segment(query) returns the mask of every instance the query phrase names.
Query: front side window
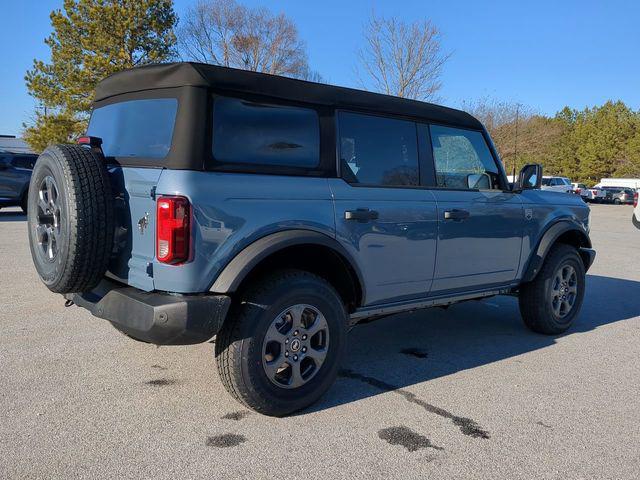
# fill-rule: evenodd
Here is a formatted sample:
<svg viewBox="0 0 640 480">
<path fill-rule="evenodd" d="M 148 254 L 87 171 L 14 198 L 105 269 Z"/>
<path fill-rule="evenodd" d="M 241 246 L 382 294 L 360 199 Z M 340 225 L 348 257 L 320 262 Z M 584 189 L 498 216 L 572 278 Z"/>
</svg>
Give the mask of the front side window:
<svg viewBox="0 0 640 480">
<path fill-rule="evenodd" d="M 319 118 L 316 111 L 306 108 L 258 103 L 234 98 L 218 97 L 214 102 L 213 135 L 213 155 L 216 162 L 254 165 L 311 168 L 318 167 L 320 159 L 320 137 Z"/>
<path fill-rule="evenodd" d="M 341 112 L 339 116 L 339 142 L 341 170 L 343 178 L 350 183 L 358 183 L 368 185 L 393 186 L 417 186 L 419 182 L 416 126 L 414 122 L 375 116 Z"/>
<path fill-rule="evenodd" d="M 88 135 L 102 138 L 102 149 L 106 157 L 121 157 L 159 159 L 165 158 L 170 151 L 178 105 L 177 98 L 157 98 L 126 101 L 111 104 L 97 108 L 93 111 L 87 132 Z"/>
<path fill-rule="evenodd" d="M 460 189 L 500 189 L 499 171 L 491 153 L 481 132 L 434 125 L 430 125 L 430 128 L 436 174 L 437 187 Z"/>
</svg>

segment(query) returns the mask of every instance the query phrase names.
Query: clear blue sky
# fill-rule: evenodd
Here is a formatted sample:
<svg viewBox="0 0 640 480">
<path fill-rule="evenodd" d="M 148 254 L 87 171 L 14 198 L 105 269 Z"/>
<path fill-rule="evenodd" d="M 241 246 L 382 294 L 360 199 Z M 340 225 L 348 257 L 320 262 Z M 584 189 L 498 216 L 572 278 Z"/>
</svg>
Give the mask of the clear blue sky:
<svg viewBox="0 0 640 480">
<path fill-rule="evenodd" d="M 459 107 L 462 102 L 488 96 L 503 100 L 518 101 L 543 113 L 552 114 L 566 105 L 576 108 L 600 104 L 609 99 L 621 99 L 634 109 L 640 109 L 640 3 L 632 0 L 624 1 L 559 0 L 530 2 L 504 1 L 367 0 L 263 1 L 249 0 L 245 4 L 265 6 L 275 12 L 284 12 L 298 25 L 301 36 L 307 43 L 311 66 L 332 83 L 347 86 L 357 86 L 354 73 L 355 52 L 361 45 L 363 24 L 373 8 L 379 15 L 393 15 L 408 20 L 430 18 L 444 33 L 444 49 L 454 53 L 444 69 L 441 103 Z M 0 134 L 20 134 L 22 123 L 30 120 L 35 104 L 26 92 L 23 77 L 34 58 L 48 59 L 48 50 L 42 41 L 50 31 L 49 12 L 62 5 L 62 0 L 2 0 L 0 38 L 1 51 L 0 74 Z M 175 7 L 179 16 L 193 0 L 175 0 Z"/>
</svg>

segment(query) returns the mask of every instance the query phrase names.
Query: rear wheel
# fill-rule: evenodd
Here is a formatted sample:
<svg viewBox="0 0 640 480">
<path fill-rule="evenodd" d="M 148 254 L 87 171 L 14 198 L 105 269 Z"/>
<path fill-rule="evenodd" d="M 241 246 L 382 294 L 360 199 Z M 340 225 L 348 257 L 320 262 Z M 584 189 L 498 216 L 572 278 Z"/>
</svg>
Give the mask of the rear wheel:
<svg viewBox="0 0 640 480">
<path fill-rule="evenodd" d="M 567 330 L 579 313 L 583 301 L 585 288 L 585 272 L 584 265 L 575 247 L 563 244 L 557 244 L 549 253 L 541 270 L 533 281 L 523 285 L 520 290 L 519 301 L 521 314 L 525 324 L 533 331 L 546 334 L 559 334 Z"/>
<path fill-rule="evenodd" d="M 613 201 L 614 204 L 619 205 L 621 204 L 621 200 L 619 198 L 615 198 Z"/>
<path fill-rule="evenodd" d="M 289 270 L 278 272 L 259 281 L 242 296 L 241 303 L 234 308 L 216 339 L 215 350 L 218 372 L 225 387 L 232 396 L 248 407 L 262 414 L 280 416 L 294 412 L 313 404 L 334 382 L 345 350 L 347 327 L 347 315 L 339 295 L 328 282 L 308 272 Z"/>
</svg>

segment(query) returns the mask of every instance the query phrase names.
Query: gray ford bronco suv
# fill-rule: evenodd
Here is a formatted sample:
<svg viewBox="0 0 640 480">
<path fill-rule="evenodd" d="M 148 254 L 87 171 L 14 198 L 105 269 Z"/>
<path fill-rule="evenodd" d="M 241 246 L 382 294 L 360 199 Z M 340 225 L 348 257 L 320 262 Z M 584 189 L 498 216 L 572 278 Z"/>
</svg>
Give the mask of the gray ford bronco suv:
<svg viewBox="0 0 640 480">
<path fill-rule="evenodd" d="M 565 331 L 579 314 L 585 291 L 585 273 L 595 257 L 589 237 L 589 209 L 579 196 L 540 191 L 541 166 L 526 165 L 512 188 L 489 136 L 481 123 L 465 112 L 426 103 L 333 86 L 203 64 L 179 63 L 140 67 L 112 75 L 98 84 L 87 134 L 75 145 L 51 145 L 37 160 L 30 184 L 28 208 L 29 239 L 34 264 L 45 286 L 134 339 L 160 345 L 185 345 L 214 340 L 219 375 L 228 392 L 243 404 L 266 415 L 286 415 L 314 403 L 335 380 L 346 346 L 348 329 L 360 321 L 413 310 L 504 294 L 518 295 L 523 322 L 536 333 L 557 334 Z"/>
</svg>

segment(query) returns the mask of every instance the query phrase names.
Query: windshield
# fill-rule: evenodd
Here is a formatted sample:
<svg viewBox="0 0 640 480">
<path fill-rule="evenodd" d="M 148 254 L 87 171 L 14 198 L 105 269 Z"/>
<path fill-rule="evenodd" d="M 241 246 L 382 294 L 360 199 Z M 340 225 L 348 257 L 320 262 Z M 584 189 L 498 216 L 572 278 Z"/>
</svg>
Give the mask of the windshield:
<svg viewBox="0 0 640 480">
<path fill-rule="evenodd" d="M 176 98 L 156 98 L 118 102 L 98 108 L 93 111 L 87 132 L 88 135 L 101 138 L 103 151 L 106 157 L 127 157 L 161 159 L 166 157 L 171 147 L 178 102 Z"/>
</svg>

